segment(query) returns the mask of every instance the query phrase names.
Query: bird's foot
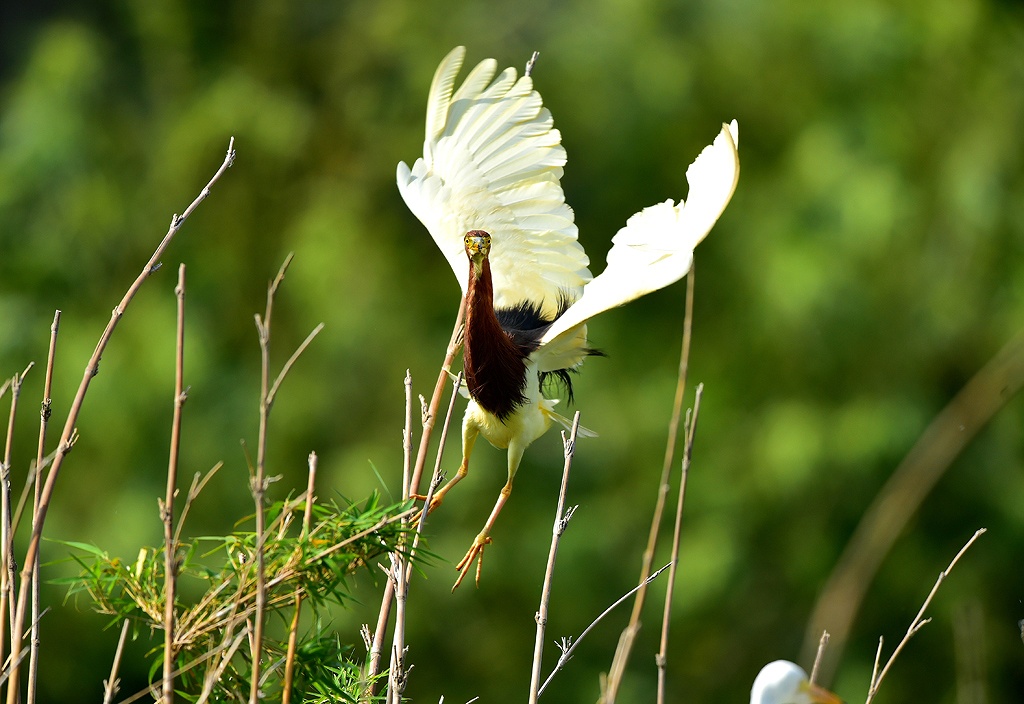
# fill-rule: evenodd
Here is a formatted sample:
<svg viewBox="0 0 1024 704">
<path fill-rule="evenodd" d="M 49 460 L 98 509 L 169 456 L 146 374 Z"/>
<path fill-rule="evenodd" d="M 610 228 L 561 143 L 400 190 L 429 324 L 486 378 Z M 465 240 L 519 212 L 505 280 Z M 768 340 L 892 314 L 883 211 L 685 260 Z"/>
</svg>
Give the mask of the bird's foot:
<svg viewBox="0 0 1024 704">
<path fill-rule="evenodd" d="M 453 593 L 458 588 L 469 572 L 475 560 L 476 563 L 476 570 L 475 579 L 477 587 L 479 587 L 485 545 L 491 544 L 492 540 L 486 530 L 478 534 L 472 546 L 456 567 L 460 574 L 452 588 Z"/>
<path fill-rule="evenodd" d="M 427 516 L 439 507 L 443 501 L 444 497 L 444 493 L 435 493 L 430 502 L 429 507 L 427 510 Z M 423 508 L 421 510 L 415 513 L 410 519 L 412 523 L 418 523 L 423 513 Z M 410 498 L 420 501 L 426 501 L 427 497 L 419 494 L 412 494 Z"/>
</svg>

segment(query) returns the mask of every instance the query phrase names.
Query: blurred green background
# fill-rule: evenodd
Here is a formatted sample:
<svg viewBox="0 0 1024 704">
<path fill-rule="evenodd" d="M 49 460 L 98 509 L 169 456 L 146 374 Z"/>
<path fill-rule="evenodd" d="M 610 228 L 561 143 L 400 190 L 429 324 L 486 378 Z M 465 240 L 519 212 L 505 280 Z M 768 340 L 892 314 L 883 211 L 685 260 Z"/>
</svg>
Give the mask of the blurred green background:
<svg viewBox="0 0 1024 704">
<path fill-rule="evenodd" d="M 610 236 L 640 207 L 685 194 L 684 169 L 727 119 L 739 119 L 742 171 L 738 191 L 718 226 L 698 250 L 692 381 L 707 384 L 687 502 L 668 669 L 673 701 L 744 701 L 757 668 L 776 657 L 796 659 L 816 597 L 868 504 L 934 416 L 1024 323 L 1024 4 L 975 0 L 691 3 L 650 0 L 479 2 L 196 2 L 98 0 L 88 3 L 5 3 L 0 9 L 0 370 L 8 376 L 37 361 L 26 383 L 14 453 L 13 485 L 20 487 L 34 448 L 49 325 L 55 308 L 64 311 L 56 367 L 54 443 L 89 354 L 112 309 L 164 233 L 215 170 L 233 134 L 238 161 L 185 227 L 119 327 L 88 397 L 48 524 L 49 538 L 92 542 L 132 561 L 140 545 L 158 543 L 171 409 L 176 264 L 188 264 L 187 384 L 182 476 L 226 462 L 189 519 L 193 536 L 226 530 L 252 510 L 240 440 L 256 441 L 259 356 L 252 314 L 262 310 L 266 285 L 289 250 L 297 253 L 276 308 L 273 345 L 278 366 L 318 321 L 327 327 L 294 369 L 273 412 L 270 454 L 275 499 L 304 486 L 306 453 L 321 455 L 320 495 L 359 499 L 375 488 L 400 491 L 403 374 L 411 368 L 417 393 L 430 394 L 458 303 L 459 286 L 394 187 L 395 164 L 420 154 L 427 87 L 438 61 L 456 44 L 468 45 L 467 65 L 489 57 L 519 67 L 539 49 L 535 79 L 570 155 L 563 184 L 595 271 L 601 271 Z M 880 567 L 839 664 L 835 688 L 851 702 L 864 696 L 878 637 L 895 646 L 942 568 L 977 527 L 990 528 L 938 592 L 928 625 L 902 655 L 876 701 L 1016 702 L 1024 688 L 1024 645 L 1016 622 L 1024 616 L 1024 404 L 1012 398 L 943 477 Z M 563 540 L 548 639 L 577 633 L 634 582 L 656 488 L 675 381 L 685 286 L 680 284 L 596 320 L 590 336 L 609 358 L 588 360 L 575 388 L 584 423 L 601 434 L 578 448 L 569 500 L 581 507 Z M 447 562 L 428 567 L 412 592 L 410 696 L 419 701 L 510 701 L 526 698 L 536 608 L 562 459 L 554 431 L 530 448 L 493 538 L 481 586 L 448 593 L 454 571 Z M 117 637 L 105 620 L 52 586 L 42 630 L 41 696 L 45 702 L 98 701 Z M 453 564 L 469 546 L 504 479 L 504 453 L 479 445 L 470 475 L 430 523 L 430 547 Z M 596 628 L 546 696 L 553 701 L 593 702 L 627 609 Z M 652 701 L 659 606 L 653 603 L 620 702 Z M 358 623 L 375 621 L 379 586 L 364 578 L 354 584 L 355 609 L 336 615 L 341 637 L 356 644 Z M 144 685 L 145 635 L 129 649 L 124 693 Z M 68 573 L 64 546 L 47 544 L 47 579 Z M 454 472 L 459 451 L 450 448 L 444 465 Z"/>
</svg>

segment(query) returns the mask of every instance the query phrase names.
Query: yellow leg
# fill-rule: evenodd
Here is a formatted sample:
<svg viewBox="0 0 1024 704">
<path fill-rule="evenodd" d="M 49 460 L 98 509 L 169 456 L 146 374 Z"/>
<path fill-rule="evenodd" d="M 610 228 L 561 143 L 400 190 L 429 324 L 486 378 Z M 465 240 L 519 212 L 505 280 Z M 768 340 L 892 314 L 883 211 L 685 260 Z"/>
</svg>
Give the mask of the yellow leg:
<svg viewBox="0 0 1024 704">
<path fill-rule="evenodd" d="M 491 543 L 490 532 L 495 522 L 497 517 L 511 493 L 514 477 L 526 446 L 513 441 L 508 450 L 508 480 L 502 489 L 496 502 L 482 530 L 478 534 L 469 550 L 456 567 L 460 574 L 452 588 L 452 592 L 458 588 L 468 573 L 474 561 L 476 562 L 476 583 L 478 587 L 482 569 L 483 552 L 486 545 Z"/>
<path fill-rule="evenodd" d="M 502 489 L 490 515 L 481 531 L 476 537 L 470 549 L 456 566 L 460 573 L 452 589 L 453 592 L 462 582 L 468 573 L 474 561 L 476 561 L 476 582 L 478 587 L 481 575 L 484 547 L 492 541 L 489 534 L 497 517 L 511 492 L 512 486 L 511 477 Z"/>
<path fill-rule="evenodd" d="M 428 511 L 428 515 L 441 505 L 447 492 L 467 475 L 470 456 L 479 432 L 477 425 L 464 421 L 463 428 L 463 456 L 458 473 L 433 494 Z M 417 494 L 411 498 L 425 500 L 426 496 Z"/>
</svg>

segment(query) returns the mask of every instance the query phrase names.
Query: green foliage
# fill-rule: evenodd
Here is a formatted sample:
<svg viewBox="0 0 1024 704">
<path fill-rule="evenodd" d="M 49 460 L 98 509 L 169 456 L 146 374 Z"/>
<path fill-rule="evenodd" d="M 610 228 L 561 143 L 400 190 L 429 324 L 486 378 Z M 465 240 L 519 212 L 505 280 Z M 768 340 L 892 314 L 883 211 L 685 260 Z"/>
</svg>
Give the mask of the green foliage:
<svg viewBox="0 0 1024 704">
<path fill-rule="evenodd" d="M 344 646 L 322 618 L 327 601 L 343 604 L 348 596 L 348 581 L 354 572 L 387 552 L 399 550 L 404 527 L 397 519 L 401 506 L 382 506 L 375 494 L 360 505 L 315 504 L 309 532 L 301 530 L 305 500 L 291 500 L 268 507 L 268 533 L 263 546 L 266 574 L 268 616 L 279 615 L 281 624 L 288 624 L 299 600 L 313 607 L 314 622 L 295 653 L 296 675 L 294 691 L 307 693 L 303 701 L 355 701 L 368 685 L 350 646 Z M 181 544 L 177 552 L 180 597 L 175 604 L 175 662 L 182 675 L 178 683 L 180 696 L 195 701 L 211 673 L 220 668 L 211 702 L 246 699 L 250 685 L 250 654 L 238 645 L 255 610 L 257 537 L 253 532 L 237 531 L 225 536 L 199 538 L 192 544 Z M 143 548 L 134 564 L 126 563 L 97 547 L 72 541 L 65 545 L 81 553 L 73 556 L 83 570 L 78 577 L 61 581 L 69 583 L 69 595 L 87 594 L 96 612 L 113 617 L 115 624 L 129 618 L 137 632 L 162 632 L 166 602 L 164 548 Z M 275 664 L 275 676 L 263 684 L 264 695 L 273 697 L 280 684 L 287 647 L 288 629 L 280 629 L 279 637 L 264 640 L 264 657 Z M 151 649 L 150 678 L 159 672 L 163 659 L 163 647 Z"/>
<path fill-rule="evenodd" d="M 318 638 L 302 637 L 302 646 L 297 650 L 296 667 L 296 690 L 305 692 L 302 701 L 308 704 L 331 704 L 335 702 L 354 702 L 358 701 L 375 702 L 384 701 L 381 694 L 371 696 L 364 673 L 354 657 L 350 646 L 343 646 L 338 636 L 324 635 Z M 380 677 L 375 680 L 379 690 Z"/>
</svg>

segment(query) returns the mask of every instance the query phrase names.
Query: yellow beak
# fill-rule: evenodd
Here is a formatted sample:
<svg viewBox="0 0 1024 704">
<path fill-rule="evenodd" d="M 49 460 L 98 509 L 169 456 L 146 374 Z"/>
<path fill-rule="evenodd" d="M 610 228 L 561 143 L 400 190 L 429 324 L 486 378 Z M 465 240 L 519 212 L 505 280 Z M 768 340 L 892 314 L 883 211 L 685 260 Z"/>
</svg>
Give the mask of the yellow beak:
<svg viewBox="0 0 1024 704">
<path fill-rule="evenodd" d="M 811 701 L 817 704 L 843 704 L 843 701 L 836 695 L 829 691 L 822 688 L 815 684 L 807 683 L 805 690 Z"/>
</svg>

